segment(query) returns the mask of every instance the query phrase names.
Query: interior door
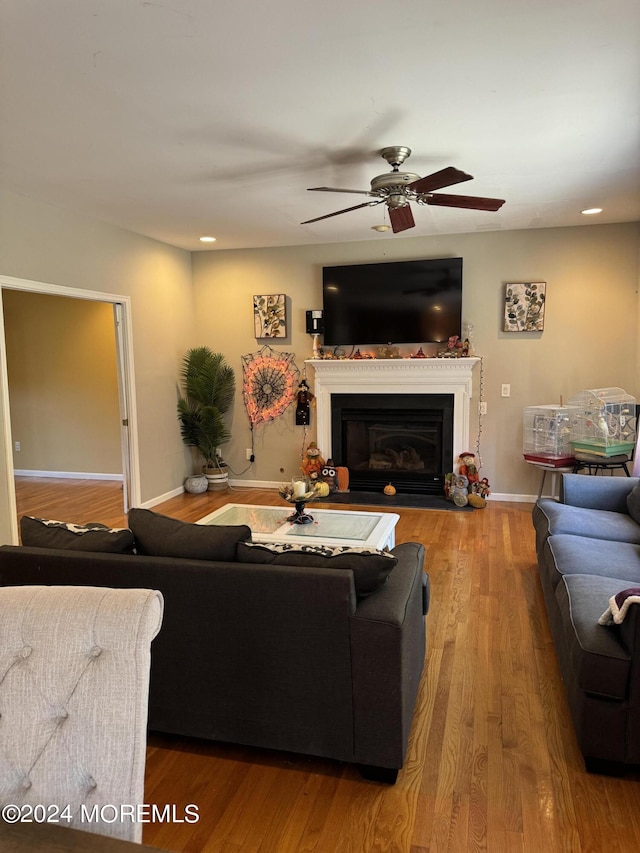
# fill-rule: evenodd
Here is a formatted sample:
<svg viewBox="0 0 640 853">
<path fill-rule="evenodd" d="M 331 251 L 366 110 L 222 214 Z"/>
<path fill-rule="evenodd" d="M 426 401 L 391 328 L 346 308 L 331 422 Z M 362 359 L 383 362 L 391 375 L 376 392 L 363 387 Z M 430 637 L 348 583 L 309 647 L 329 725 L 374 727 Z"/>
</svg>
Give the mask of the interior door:
<svg viewBox="0 0 640 853">
<path fill-rule="evenodd" d="M 113 305 L 117 364 L 123 484 L 123 500 L 125 514 L 131 505 L 137 505 L 140 500 L 140 487 L 137 439 L 132 337 L 130 323 L 130 303 L 128 297 L 0 276 L 0 541 L 18 544 L 18 534 L 13 456 L 12 450 L 13 442 L 10 413 L 10 401 L 3 317 L 2 290 L 7 288 L 46 294 L 99 301 Z"/>
</svg>

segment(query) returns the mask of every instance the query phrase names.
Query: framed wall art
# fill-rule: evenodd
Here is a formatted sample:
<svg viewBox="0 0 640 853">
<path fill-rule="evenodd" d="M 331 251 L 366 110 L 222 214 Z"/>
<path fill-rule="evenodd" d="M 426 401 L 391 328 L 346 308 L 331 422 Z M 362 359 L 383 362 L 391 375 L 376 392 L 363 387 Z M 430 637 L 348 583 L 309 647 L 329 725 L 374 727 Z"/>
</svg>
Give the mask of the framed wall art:
<svg viewBox="0 0 640 853">
<path fill-rule="evenodd" d="M 545 302 L 546 298 L 546 282 L 518 282 L 516 283 L 506 283 L 505 288 L 504 319 L 503 332 L 534 332 L 543 331 L 544 327 Z"/>
<path fill-rule="evenodd" d="M 286 319 L 286 294 L 271 294 L 267 295 L 253 295 L 254 326 L 256 338 L 283 338 L 287 336 Z"/>
</svg>

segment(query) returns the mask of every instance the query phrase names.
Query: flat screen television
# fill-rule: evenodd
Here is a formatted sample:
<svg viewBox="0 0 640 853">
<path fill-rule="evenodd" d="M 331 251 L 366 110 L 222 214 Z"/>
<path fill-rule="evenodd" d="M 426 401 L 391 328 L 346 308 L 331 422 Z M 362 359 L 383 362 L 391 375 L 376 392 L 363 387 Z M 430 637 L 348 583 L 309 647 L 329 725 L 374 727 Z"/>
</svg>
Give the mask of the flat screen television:
<svg viewBox="0 0 640 853">
<path fill-rule="evenodd" d="M 460 335 L 462 322 L 462 257 L 323 267 L 324 344 L 330 346 L 372 344 L 388 344 L 445 342 L 453 335 Z"/>
</svg>

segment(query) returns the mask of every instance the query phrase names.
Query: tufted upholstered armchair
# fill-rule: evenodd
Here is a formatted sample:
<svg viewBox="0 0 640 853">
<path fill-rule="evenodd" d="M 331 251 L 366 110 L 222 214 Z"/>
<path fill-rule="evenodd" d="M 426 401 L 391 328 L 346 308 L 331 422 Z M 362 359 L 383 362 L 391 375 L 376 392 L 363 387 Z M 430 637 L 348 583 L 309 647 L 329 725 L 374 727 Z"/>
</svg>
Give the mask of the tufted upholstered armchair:
<svg viewBox="0 0 640 853">
<path fill-rule="evenodd" d="M 153 590 L 63 586 L 21 586 L 0 588 L 0 805 L 15 804 L 26 816 L 33 806 L 33 818 L 56 818 L 61 825 L 140 842 L 143 826 L 128 807 L 143 803 L 150 659 L 150 643 L 160 629 L 163 613 L 163 595 Z"/>
</svg>

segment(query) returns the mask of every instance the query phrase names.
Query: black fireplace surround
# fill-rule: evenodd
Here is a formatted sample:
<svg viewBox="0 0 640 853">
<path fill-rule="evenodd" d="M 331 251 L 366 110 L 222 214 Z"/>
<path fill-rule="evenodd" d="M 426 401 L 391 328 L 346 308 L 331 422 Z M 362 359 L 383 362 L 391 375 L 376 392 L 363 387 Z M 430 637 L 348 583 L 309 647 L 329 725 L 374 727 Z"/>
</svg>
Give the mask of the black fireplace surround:
<svg viewBox="0 0 640 853">
<path fill-rule="evenodd" d="M 348 467 L 350 489 L 370 491 L 382 490 L 389 482 L 400 492 L 442 495 L 445 474 L 453 470 L 453 422 L 454 394 L 386 394 L 332 394 L 331 399 L 331 421 L 332 457 L 335 465 Z"/>
</svg>

